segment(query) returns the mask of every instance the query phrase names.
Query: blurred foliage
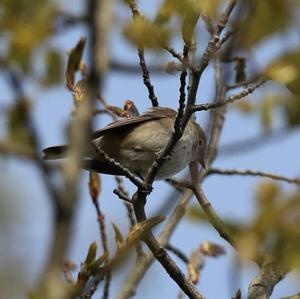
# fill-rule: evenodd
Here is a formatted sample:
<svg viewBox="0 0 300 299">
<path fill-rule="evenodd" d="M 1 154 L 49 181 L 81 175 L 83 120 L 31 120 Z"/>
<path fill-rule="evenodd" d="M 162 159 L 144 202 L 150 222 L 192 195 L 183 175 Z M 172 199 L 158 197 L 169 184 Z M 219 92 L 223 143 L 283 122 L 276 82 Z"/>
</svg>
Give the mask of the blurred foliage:
<svg viewBox="0 0 300 299">
<path fill-rule="evenodd" d="M 273 122 L 273 113 L 277 103 L 277 97 L 273 95 L 267 95 L 262 99 L 260 107 L 261 117 L 261 121 L 263 126 L 266 130 L 270 130 L 272 128 Z"/>
<path fill-rule="evenodd" d="M 62 81 L 64 59 L 61 53 L 57 50 L 53 49 L 48 49 L 50 50 L 47 50 L 44 56 L 45 71 L 45 75 L 44 76 L 40 81 L 41 84 L 45 87 L 50 87 L 54 85 L 60 84 Z"/>
<path fill-rule="evenodd" d="M 248 48 L 252 47 L 263 40 L 269 38 L 273 34 L 277 32 L 286 30 L 288 26 L 292 24 L 295 19 L 296 15 L 294 14 L 297 3 L 295 0 L 266 0 L 262 1 L 258 0 L 246 0 L 247 6 L 247 17 L 236 25 L 237 30 L 241 31 L 241 43 L 242 47 Z"/>
<path fill-rule="evenodd" d="M 240 254 L 245 258 L 259 262 L 266 254 L 270 254 L 287 269 L 295 268 L 300 271 L 300 258 L 299 254 L 300 238 L 300 188 L 290 192 L 284 192 L 277 183 L 271 182 L 268 180 L 258 184 L 254 195 L 257 203 L 257 212 L 253 220 L 248 224 L 235 223 L 230 220 L 225 219 L 224 223 L 231 231 L 235 241 L 236 246 Z M 202 222 L 208 222 L 203 212 L 197 207 L 192 207 L 189 212 L 190 219 Z"/>
<path fill-rule="evenodd" d="M 17 99 L 16 103 L 10 107 L 10 109 L 8 112 L 8 117 L 7 128 L 8 126 L 7 135 L 7 139 L 13 141 L 17 143 L 21 146 L 28 146 L 33 147 L 33 140 L 31 134 L 29 130 L 29 117 L 31 106 L 31 102 L 26 99 Z"/>
<path fill-rule="evenodd" d="M 263 254 L 268 253 L 272 254 L 276 259 L 288 269 L 293 268 L 300 270 L 300 258 L 299 254 L 300 238 L 300 188 L 290 193 L 280 192 L 278 186 L 263 182 L 259 187 L 258 199 L 265 203 L 258 206 L 258 212 L 254 220 L 242 234 L 238 235 L 238 247 L 242 255 L 255 260 L 259 259 Z"/>
<path fill-rule="evenodd" d="M 18 0 L 2 0 L 0 4 L 1 13 L 0 24 L 0 35 L 7 37 L 7 50 L 2 59 L 7 64 L 14 62 L 21 67 L 24 72 L 29 73 L 32 71 L 32 62 L 36 48 L 46 41 L 53 33 L 53 28 L 52 24 L 56 11 L 56 9 L 53 1 L 47 0 L 34 1 Z"/>
<path fill-rule="evenodd" d="M 168 45 L 170 37 L 171 31 L 167 27 L 158 25 L 147 20 L 143 18 L 135 18 L 127 23 L 127 24 L 124 28 L 124 34 L 127 39 L 132 43 L 139 48 L 158 49 L 167 45 Z"/>
</svg>

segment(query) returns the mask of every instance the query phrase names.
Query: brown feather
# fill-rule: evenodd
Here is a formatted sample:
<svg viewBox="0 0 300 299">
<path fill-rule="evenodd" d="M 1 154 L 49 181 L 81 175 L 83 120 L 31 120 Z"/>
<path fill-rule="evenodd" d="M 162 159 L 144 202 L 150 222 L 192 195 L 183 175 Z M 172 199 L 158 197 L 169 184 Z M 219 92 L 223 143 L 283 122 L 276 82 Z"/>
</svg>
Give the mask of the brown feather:
<svg viewBox="0 0 300 299">
<path fill-rule="evenodd" d="M 134 116 L 129 118 L 125 118 L 117 120 L 103 128 L 94 132 L 92 136 L 93 139 L 98 138 L 104 135 L 105 134 L 122 129 L 123 130 L 130 127 L 131 126 L 145 122 L 162 118 L 174 118 L 176 117 L 176 113 L 177 112 L 172 109 L 164 107 L 153 107 L 148 111 L 143 114 L 138 116 Z"/>
</svg>

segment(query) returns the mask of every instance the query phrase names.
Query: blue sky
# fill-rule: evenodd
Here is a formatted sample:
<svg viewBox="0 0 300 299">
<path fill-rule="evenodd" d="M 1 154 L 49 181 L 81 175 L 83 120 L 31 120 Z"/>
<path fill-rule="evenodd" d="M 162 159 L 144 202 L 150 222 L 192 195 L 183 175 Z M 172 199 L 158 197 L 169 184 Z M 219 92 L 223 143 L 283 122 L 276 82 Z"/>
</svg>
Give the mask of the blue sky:
<svg viewBox="0 0 300 299">
<path fill-rule="evenodd" d="M 37 277 L 47 259 L 47 248 L 51 241 L 52 210 L 47 194 L 44 189 L 37 169 L 28 162 L 12 159 L 0 158 L 0 167 L 3 178 L 0 182 L 1 198 L 0 205 L 0 264 L 7 268 L 5 274 L 0 273 L 0 289 L 7 298 L 24 299 L 24 290 L 14 290 L 4 282 L 19 281 L 27 288 L 33 283 L 32 277 Z M 216 259 L 208 259 L 201 274 L 199 289 L 208 298 L 229 298 L 234 295 L 236 288 L 241 287 L 244 296 L 251 279 L 257 271 L 257 267 L 252 263 L 247 263 L 247 269 L 235 274 L 233 268 L 234 252 L 226 242 L 219 238 L 216 232 L 211 227 L 183 219 L 172 238 L 170 243 L 179 246 L 187 255 L 205 240 L 225 245 L 227 256 Z M 272 172 L 292 177 L 299 176 L 299 162 L 300 132 L 296 130 L 283 140 L 278 140 L 254 151 L 230 157 L 219 157 L 214 166 L 243 169 L 247 168 Z M 63 85 L 47 90 L 40 89 L 34 82 L 27 82 L 26 90 L 35 103 L 33 114 L 43 147 L 62 143 L 65 139 L 65 129 L 73 103 L 70 94 Z M 248 222 L 254 216 L 256 207 L 253 194 L 259 179 L 255 178 L 227 177 L 210 176 L 204 183 L 204 191 L 218 213 L 226 218 Z M 74 225 L 74 235 L 68 256 L 78 264 L 84 259 L 90 243 L 96 240 L 99 244 L 99 235 L 95 212 L 90 199 L 87 186 L 87 173 L 83 172 L 80 200 Z M 122 106 L 125 99 L 132 98 L 141 112 L 151 105 L 141 77 L 112 72 L 106 77 L 103 95 L 113 105 Z M 117 223 L 125 235 L 128 230 L 126 212 L 121 202 L 112 192 L 114 181 L 112 177 L 102 175 L 103 190 L 100 196 L 100 202 L 106 216 L 110 248 L 114 248 L 114 237 L 110 222 Z M 177 294 L 177 288 L 159 264 L 155 263 L 150 269 L 138 288 L 136 298 L 174 298 Z M 262 130 L 259 117 L 247 117 L 233 110 L 227 114 L 225 125 L 221 140 L 222 144 L 256 135 Z M 177 107 L 179 77 L 165 74 L 151 77 L 161 106 Z M 122 39 L 116 29 L 110 43 L 112 56 L 136 63 L 138 59 L 135 49 Z M 65 51 L 72 47 L 85 32 L 80 26 L 50 40 L 48 44 Z M 156 182 L 147 204 L 147 212 L 151 214 L 162 205 L 162 201 L 172 190 L 163 182 Z M 282 46 L 277 36 L 268 43 L 261 46 L 259 53 L 253 53 L 258 64 L 262 65 L 280 52 Z M 198 95 L 198 102 L 205 102 L 213 97 L 212 71 L 208 69 L 201 83 Z M 290 295 L 299 291 L 294 279 L 290 277 L 282 282 L 276 287 L 272 298 Z M 128 261 L 119 272 L 114 274 L 112 294 L 116 294 L 127 271 L 132 267 Z M 9 104 L 11 96 L 1 78 L 0 85 L 2 92 L 0 104 Z M 64 1 L 64 8 L 79 12 L 83 4 L 79 0 L 74 1 Z M 141 1 L 141 7 L 152 15 L 157 1 Z M 251 96 L 251 100 L 259 101 L 266 91 L 262 90 Z M 286 45 L 292 45 L 299 41 L 292 35 L 286 37 Z M 207 115 L 199 113 L 196 118 L 204 126 Z M 152 53 L 149 61 L 159 61 L 163 59 Z M 96 126 L 102 127 L 109 119 L 99 119 Z M 118 12 L 121 17 L 131 15 L 123 8 Z M 134 187 L 128 182 L 128 189 L 133 193 Z M 186 266 L 178 262 L 182 269 L 186 271 Z M 1 120 L 0 127 L 4 127 L 6 123 Z M 293 190 L 291 186 L 282 185 L 287 189 Z M 17 270 L 13 265 L 19 261 Z M 271 85 L 276 93 L 276 85 Z M 278 115 L 278 124 L 282 120 Z"/>
</svg>

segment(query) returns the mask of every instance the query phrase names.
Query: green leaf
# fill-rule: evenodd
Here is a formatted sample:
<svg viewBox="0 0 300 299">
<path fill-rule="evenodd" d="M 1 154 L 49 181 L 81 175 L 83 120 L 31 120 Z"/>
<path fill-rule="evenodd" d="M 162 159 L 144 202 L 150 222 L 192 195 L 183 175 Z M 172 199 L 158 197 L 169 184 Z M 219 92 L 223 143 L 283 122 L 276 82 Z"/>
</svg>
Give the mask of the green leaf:
<svg viewBox="0 0 300 299">
<path fill-rule="evenodd" d="M 90 246 L 85 260 L 84 263 L 86 263 L 88 265 L 94 262 L 95 260 L 96 255 L 97 251 L 97 246 L 96 242 L 93 242 Z"/>
<path fill-rule="evenodd" d="M 121 247 L 125 246 L 124 245 L 124 240 L 121 232 L 118 226 L 112 222 L 112 224 L 115 234 L 115 240 L 118 251 Z"/>
<path fill-rule="evenodd" d="M 95 275 L 98 271 L 100 267 L 105 263 L 103 262 L 106 262 L 109 256 L 109 254 L 110 253 L 106 252 L 104 254 L 97 259 L 92 263 L 89 265 L 88 270 L 92 273 L 90 274 Z"/>
<path fill-rule="evenodd" d="M 165 220 L 165 217 L 163 216 L 155 216 L 157 217 L 153 217 L 141 222 L 134 225 L 131 229 L 128 235 L 127 240 L 128 243 L 134 242 L 141 239 L 141 238 L 155 226 Z"/>
</svg>

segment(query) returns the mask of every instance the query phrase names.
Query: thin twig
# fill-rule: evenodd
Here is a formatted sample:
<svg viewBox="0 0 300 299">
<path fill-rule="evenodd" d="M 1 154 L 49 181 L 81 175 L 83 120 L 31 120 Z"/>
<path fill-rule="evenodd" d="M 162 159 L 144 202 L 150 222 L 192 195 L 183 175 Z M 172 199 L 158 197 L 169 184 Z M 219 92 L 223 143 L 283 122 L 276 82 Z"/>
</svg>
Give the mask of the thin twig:
<svg viewBox="0 0 300 299">
<path fill-rule="evenodd" d="M 146 64 L 145 59 L 144 50 L 140 48 L 139 50 L 138 48 L 138 54 L 140 62 L 140 66 L 142 70 L 143 76 L 143 81 L 148 90 L 148 96 L 151 101 L 153 107 L 157 107 L 159 106 L 157 97 L 156 96 L 154 90 L 154 88 L 151 82 L 150 77 L 149 71 Z"/>
<path fill-rule="evenodd" d="M 271 173 L 258 171 L 250 170 L 226 169 L 215 168 L 211 168 L 207 170 L 207 175 L 215 174 L 224 175 L 232 175 L 251 176 L 256 176 L 270 178 L 270 179 L 283 181 L 289 183 L 296 184 L 300 185 L 300 178 L 291 178 L 280 175 L 273 174 Z"/>
<path fill-rule="evenodd" d="M 248 86 L 248 85 L 256 82 L 260 80 L 263 77 L 260 75 L 252 75 L 251 78 L 244 80 L 243 81 L 234 83 L 226 86 L 226 89 L 229 90 L 243 87 Z M 233 59 L 229 61 L 231 62 L 234 61 L 234 57 Z"/>
<path fill-rule="evenodd" d="M 195 105 L 192 108 L 194 112 L 199 111 L 205 111 L 218 108 L 242 99 L 252 93 L 258 88 L 262 86 L 267 80 L 266 79 L 262 79 L 252 84 L 251 85 L 240 92 L 236 94 L 230 96 L 226 99 L 225 100 L 212 103 L 210 103 Z"/>
<path fill-rule="evenodd" d="M 185 66 L 182 72 L 181 71 L 180 80 L 180 87 L 179 91 L 180 95 L 179 100 L 179 104 L 178 111 L 174 126 L 175 133 L 181 134 L 182 126 L 182 121 L 184 113 L 186 96 L 185 92 L 186 86 L 186 80 L 188 73 L 186 68 Z M 183 64 L 187 63 L 189 51 L 187 46 L 184 46 L 184 62 Z"/>
<path fill-rule="evenodd" d="M 126 177 L 134 184 L 139 188 L 145 189 L 143 182 L 140 178 L 139 178 L 127 168 L 120 163 L 118 162 L 114 159 L 110 157 L 99 147 L 94 143 L 92 141 L 92 146 L 94 147 L 96 151 L 102 155 L 103 155 L 104 159 L 119 172 Z"/>
<path fill-rule="evenodd" d="M 181 62 L 183 62 L 184 58 L 182 54 L 177 52 L 176 51 L 174 48 L 169 47 L 165 46 L 164 49 L 168 52 L 175 58 L 179 60 Z"/>
<path fill-rule="evenodd" d="M 124 193 L 119 189 L 114 189 L 113 192 L 115 194 L 122 200 L 128 203 L 128 205 L 132 204 L 132 202 L 130 198 Z"/>
<path fill-rule="evenodd" d="M 194 186 L 193 191 L 197 200 L 201 206 L 203 210 L 207 216 L 209 221 L 220 235 L 221 237 L 227 241 L 233 246 L 234 246 L 234 241 L 228 229 L 225 224 L 217 214 L 208 200 L 203 191 L 200 187 Z"/>
<path fill-rule="evenodd" d="M 181 259 L 184 263 L 188 264 L 189 260 L 189 259 L 179 248 L 174 246 L 170 244 L 167 244 L 165 247 L 166 249 L 174 254 Z"/>
</svg>

